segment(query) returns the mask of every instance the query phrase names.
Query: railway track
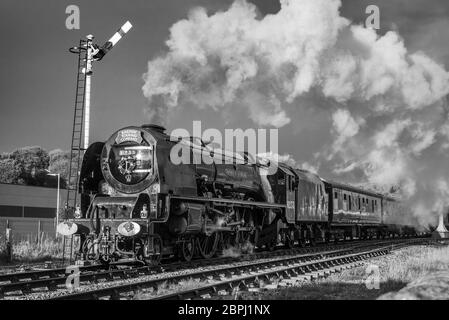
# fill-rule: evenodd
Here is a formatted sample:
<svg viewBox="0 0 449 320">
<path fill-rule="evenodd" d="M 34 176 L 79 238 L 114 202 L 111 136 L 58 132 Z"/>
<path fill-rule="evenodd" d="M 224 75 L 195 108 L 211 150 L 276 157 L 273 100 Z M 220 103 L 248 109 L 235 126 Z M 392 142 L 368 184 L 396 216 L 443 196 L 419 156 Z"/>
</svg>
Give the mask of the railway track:
<svg viewBox="0 0 449 320">
<path fill-rule="evenodd" d="M 270 252 L 263 252 L 243 255 L 239 257 L 222 257 L 206 260 L 200 260 L 188 262 L 180 262 L 170 263 L 155 267 L 149 266 L 124 265 L 117 263 L 108 266 L 102 265 L 96 265 L 80 267 L 79 280 L 85 284 L 94 284 L 102 281 L 109 282 L 124 279 L 136 278 L 148 275 L 171 272 L 186 269 L 193 269 L 203 267 L 210 267 L 216 265 L 221 265 L 260 259 L 268 259 L 278 257 L 303 256 L 304 257 L 311 256 L 316 257 L 326 251 L 331 252 L 337 251 L 342 252 L 345 250 L 353 250 L 359 246 L 366 248 L 373 246 L 378 246 L 380 242 L 377 240 L 369 241 L 356 241 L 345 243 L 303 248 L 287 249 Z M 65 284 L 68 276 L 65 268 L 59 268 L 48 270 L 36 270 L 32 271 L 0 275 L 0 297 L 4 297 L 6 293 L 19 292 L 23 295 L 31 294 L 35 288 L 39 288 L 54 291 L 60 289 L 60 286 Z M 399 239 L 392 239 L 387 242 L 392 243 L 402 241 Z"/>
<path fill-rule="evenodd" d="M 149 279 L 87 291 L 77 292 L 51 298 L 51 300 L 70 300 L 125 299 L 134 298 L 136 293 L 148 294 L 147 299 L 185 299 L 194 298 L 207 294 L 216 294 L 221 291 L 231 291 L 237 288 L 248 288 L 249 284 L 269 283 L 275 278 L 292 278 L 304 277 L 307 273 L 322 272 L 323 274 L 335 272 L 342 268 L 353 267 L 362 261 L 376 256 L 388 254 L 392 250 L 403 246 L 426 241 L 422 239 L 410 239 L 385 242 L 380 242 L 363 245 L 356 245 L 350 248 L 285 257 L 281 257 L 266 261 L 255 261 L 242 265 L 223 266 L 209 270 L 194 271 L 184 274 L 170 275 Z M 182 290 L 170 287 L 186 281 L 194 281 L 198 281 L 198 286 L 189 290 Z M 204 285 L 208 281 L 213 283 Z"/>
<path fill-rule="evenodd" d="M 240 273 L 223 273 L 221 278 L 211 284 L 204 284 L 194 288 L 150 297 L 146 298 L 150 300 L 176 300 L 199 299 L 210 298 L 219 294 L 231 296 L 239 292 L 252 290 L 257 291 L 264 288 L 277 288 L 280 283 L 288 283 L 291 285 L 301 282 L 325 277 L 333 273 L 363 265 L 363 261 L 372 258 L 388 254 L 392 251 L 416 242 L 417 241 L 404 241 L 404 243 L 398 243 L 374 249 L 334 257 L 326 258 L 321 260 L 302 263 L 289 264 L 279 268 L 261 268 L 259 272 L 243 275 Z"/>
<path fill-rule="evenodd" d="M 157 267 L 147 266 L 142 266 L 138 264 L 128 264 L 115 263 L 108 265 L 101 265 L 79 266 L 80 280 L 94 283 L 100 280 L 111 281 L 118 279 L 124 279 L 162 272 L 167 272 L 185 269 L 216 265 L 264 258 L 297 254 L 307 254 L 339 248 L 345 248 L 359 244 L 365 245 L 371 242 L 363 241 L 353 241 L 355 242 L 342 243 L 337 245 L 333 244 L 323 244 L 313 247 L 282 249 L 271 252 L 259 252 L 248 254 L 243 254 L 237 257 L 220 257 L 207 260 L 195 260 L 188 262 L 176 262 L 166 263 Z M 0 274 L 0 298 L 3 298 L 6 293 L 10 292 L 21 291 L 23 295 L 31 293 L 34 288 L 46 288 L 49 290 L 53 290 L 57 289 L 58 285 L 65 284 L 68 275 L 66 268 L 56 268 L 54 269 L 37 270 Z"/>
<path fill-rule="evenodd" d="M 350 268 L 362 265 L 361 261 L 389 253 L 391 249 L 390 246 L 366 251 L 361 253 L 349 254 L 307 263 L 298 263 L 280 268 L 274 268 L 271 270 L 259 272 L 255 274 L 249 274 L 242 277 L 234 274 L 226 275 L 217 282 L 212 284 L 198 287 L 193 289 L 176 292 L 154 297 L 152 300 L 177 300 L 184 299 L 201 298 L 205 295 L 211 296 L 211 295 L 220 293 L 227 294 L 232 294 L 237 290 L 247 291 L 252 287 L 256 287 L 260 288 L 270 284 L 276 280 L 288 280 L 292 281 L 305 280 L 307 273 L 312 278 L 316 278 L 336 272 L 346 268 Z"/>
<path fill-rule="evenodd" d="M 337 248 L 346 248 L 359 242 L 353 244 L 323 245 L 314 247 L 300 248 L 277 250 L 273 252 L 261 252 L 242 255 L 238 257 L 222 257 L 206 260 L 195 260 L 188 262 L 174 262 L 165 264 L 158 266 L 143 266 L 135 264 L 124 264 L 116 263 L 108 265 L 103 265 L 79 266 L 79 278 L 81 282 L 96 283 L 100 281 L 112 281 L 120 279 L 125 279 L 165 272 L 170 272 L 185 269 L 191 269 L 208 266 L 246 261 L 250 260 L 272 258 L 278 256 L 285 256 L 297 254 L 309 254 Z M 36 270 L 24 272 L 5 274 L 0 275 L 0 298 L 4 297 L 6 293 L 20 291 L 22 295 L 31 294 L 33 289 L 40 288 L 45 288 L 48 290 L 57 290 L 60 285 L 65 284 L 68 275 L 66 267 L 47 270 Z"/>
<path fill-rule="evenodd" d="M 44 264 L 37 264 L 28 267 L 31 269 L 20 271 L 16 271 L 22 267 L 18 266 L 6 267 L 4 269 L 9 271 L 0 274 L 0 285 L 5 282 L 12 283 L 28 280 L 37 280 L 50 277 L 67 276 L 66 271 L 66 267 L 50 268 L 46 268 Z M 82 272 L 99 271 L 111 269 L 115 269 L 121 266 L 126 266 L 126 263 L 111 263 L 113 264 L 105 265 L 99 264 L 84 266 L 79 266 L 79 270 Z M 297 248 L 293 249 L 276 251 L 271 254 L 286 254 L 299 251 L 306 253 L 316 252 L 323 249 L 323 246 L 317 246 L 315 247 Z M 256 258 L 267 253 L 260 252 L 262 253 L 244 254 L 238 256 L 243 258 L 248 257 L 248 258 L 252 257 Z M 189 264 L 193 266 L 202 264 L 201 260 L 194 260 L 190 262 L 182 262 L 182 264 Z M 212 262 L 232 259 L 232 257 L 221 257 L 208 260 Z M 175 266 L 177 263 L 167 263 L 166 261 L 159 267 L 154 269 L 162 269 L 166 266 Z M 324 246 L 325 249 L 330 246 Z M 134 265 L 138 265 L 136 262 Z"/>
</svg>

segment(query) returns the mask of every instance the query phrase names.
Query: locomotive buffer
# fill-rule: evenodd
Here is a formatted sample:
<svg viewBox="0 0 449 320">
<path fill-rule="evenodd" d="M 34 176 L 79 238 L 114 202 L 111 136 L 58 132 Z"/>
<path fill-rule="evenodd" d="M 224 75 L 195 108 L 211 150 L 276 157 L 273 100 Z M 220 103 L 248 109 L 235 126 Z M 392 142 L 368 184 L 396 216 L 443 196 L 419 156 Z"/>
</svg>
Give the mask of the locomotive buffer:
<svg viewBox="0 0 449 320">
<path fill-rule="evenodd" d="M 93 43 L 94 36 L 90 35 L 86 36 L 86 39 L 80 39 L 79 46 L 71 47 L 68 51 L 78 55 L 77 81 L 72 134 L 69 173 L 67 186 L 66 211 L 64 215 L 79 214 L 80 210 L 78 195 L 79 183 L 79 172 L 84 151 L 88 148 L 89 143 L 91 92 L 91 80 L 93 73 L 93 62 L 102 60 L 103 58 L 120 40 L 132 27 L 131 23 L 128 21 L 102 46 Z M 64 237 L 63 259 L 66 246 Z M 71 239 L 69 244 L 71 249 L 73 240 Z"/>
</svg>

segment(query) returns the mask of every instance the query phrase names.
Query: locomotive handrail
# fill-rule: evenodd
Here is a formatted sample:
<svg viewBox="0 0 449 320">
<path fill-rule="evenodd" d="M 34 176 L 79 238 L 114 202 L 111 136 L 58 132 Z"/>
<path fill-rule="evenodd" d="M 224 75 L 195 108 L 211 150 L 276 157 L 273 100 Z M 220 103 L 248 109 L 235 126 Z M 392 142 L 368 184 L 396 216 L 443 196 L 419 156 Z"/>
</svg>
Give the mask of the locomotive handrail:
<svg viewBox="0 0 449 320">
<path fill-rule="evenodd" d="M 212 202 L 227 203 L 235 205 L 243 205 L 254 206 L 262 208 L 283 209 L 287 209 L 287 206 L 283 204 L 273 204 L 264 202 L 260 202 L 240 200 L 229 199 L 219 198 L 208 198 L 196 197 L 176 196 L 171 196 L 171 199 L 190 201 L 199 202 L 197 201 L 206 202 Z"/>
</svg>

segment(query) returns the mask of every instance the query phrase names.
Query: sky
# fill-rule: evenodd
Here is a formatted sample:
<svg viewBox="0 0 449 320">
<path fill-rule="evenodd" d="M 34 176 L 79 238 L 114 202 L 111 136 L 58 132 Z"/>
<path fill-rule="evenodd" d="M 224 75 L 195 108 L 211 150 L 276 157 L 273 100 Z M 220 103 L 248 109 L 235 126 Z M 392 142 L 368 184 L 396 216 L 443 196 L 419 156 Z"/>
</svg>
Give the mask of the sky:
<svg viewBox="0 0 449 320">
<path fill-rule="evenodd" d="M 2 41 L 0 55 L 0 152 L 7 152 L 19 147 L 38 145 L 50 150 L 58 148 L 67 150 L 70 145 L 76 74 L 76 56 L 68 52 L 68 48 L 77 44 L 80 38 L 92 33 L 100 45 L 107 40 L 124 21 L 130 20 L 134 27 L 126 36 L 102 61 L 95 63 L 92 92 L 91 131 L 91 141 L 104 140 L 117 129 L 129 125 L 140 125 L 147 122 L 144 111 L 148 103 L 142 93 L 143 75 L 147 70 L 148 61 L 167 52 L 166 44 L 171 26 L 181 19 L 185 19 L 192 8 L 202 6 L 212 13 L 218 10 L 225 10 L 234 2 L 229 0 L 136 0 L 132 1 L 106 0 L 81 1 L 49 0 L 1 0 L 0 5 L 0 29 Z M 389 30 L 396 30 L 401 34 L 408 49 L 412 52 L 421 50 L 444 66 L 449 67 L 449 2 L 441 0 L 343 0 L 341 15 L 357 23 L 363 22 L 366 16 L 365 9 L 370 3 L 380 6 L 381 35 Z M 289 153 L 300 161 L 311 161 L 311 154 L 316 144 L 321 142 L 320 127 L 326 124 L 330 116 L 320 108 L 301 110 L 291 123 L 281 129 L 279 151 Z M 167 124 L 168 129 L 183 127 L 189 129 L 193 120 L 202 120 L 204 125 L 220 129 L 227 125 L 236 128 L 255 127 L 245 115 L 233 117 L 231 123 L 224 121 L 217 112 L 187 107 L 175 114 Z M 79 5 L 81 16 L 80 30 L 67 30 L 65 26 L 65 8 L 71 4 Z M 279 2 L 275 0 L 254 0 L 262 16 L 280 10 Z"/>
</svg>

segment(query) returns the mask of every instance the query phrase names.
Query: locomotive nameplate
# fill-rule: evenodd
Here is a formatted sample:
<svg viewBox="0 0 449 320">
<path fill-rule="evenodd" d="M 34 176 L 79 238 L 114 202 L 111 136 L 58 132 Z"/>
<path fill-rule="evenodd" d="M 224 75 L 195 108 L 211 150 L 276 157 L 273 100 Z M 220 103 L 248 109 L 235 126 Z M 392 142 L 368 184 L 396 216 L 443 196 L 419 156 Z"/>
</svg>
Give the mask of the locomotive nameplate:
<svg viewBox="0 0 449 320">
<path fill-rule="evenodd" d="M 126 129 L 118 132 L 115 140 L 117 144 L 120 144 L 124 142 L 134 142 L 140 144 L 143 140 L 140 131 L 132 129 Z"/>
</svg>

